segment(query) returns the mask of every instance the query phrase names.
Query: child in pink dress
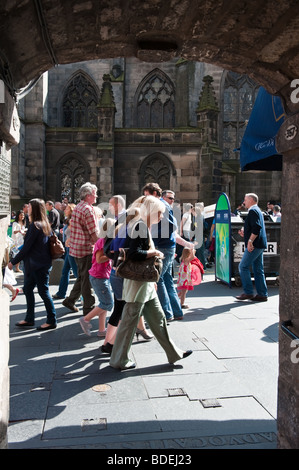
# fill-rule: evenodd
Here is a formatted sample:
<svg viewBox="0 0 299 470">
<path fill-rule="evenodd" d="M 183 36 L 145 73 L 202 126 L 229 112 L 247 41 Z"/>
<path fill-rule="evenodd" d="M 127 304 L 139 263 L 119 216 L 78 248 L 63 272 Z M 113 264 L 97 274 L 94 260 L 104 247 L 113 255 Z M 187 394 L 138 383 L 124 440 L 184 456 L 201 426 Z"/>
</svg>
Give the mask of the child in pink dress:
<svg viewBox="0 0 299 470">
<path fill-rule="evenodd" d="M 97 334 L 100 337 L 105 337 L 106 331 L 105 326 L 107 311 L 111 311 L 113 308 L 113 295 L 110 283 L 110 275 L 112 267 L 112 261 L 104 253 L 103 247 L 104 249 L 105 238 L 99 238 L 95 244 L 92 259 L 92 266 L 89 272 L 89 277 L 91 285 L 97 295 L 99 302 L 98 306 L 94 307 L 88 314 L 80 318 L 79 321 L 83 331 L 89 336 L 90 336 L 91 325 L 90 320 L 96 316 L 99 316 L 99 330 Z"/>
<path fill-rule="evenodd" d="M 195 285 L 197 285 L 201 283 L 202 276 L 201 276 L 204 271 L 202 263 L 198 259 L 195 255 L 195 249 L 184 247 L 181 257 L 181 261 L 178 274 L 177 288 L 182 308 L 190 308 L 185 303 L 187 292 L 193 290 Z"/>
</svg>

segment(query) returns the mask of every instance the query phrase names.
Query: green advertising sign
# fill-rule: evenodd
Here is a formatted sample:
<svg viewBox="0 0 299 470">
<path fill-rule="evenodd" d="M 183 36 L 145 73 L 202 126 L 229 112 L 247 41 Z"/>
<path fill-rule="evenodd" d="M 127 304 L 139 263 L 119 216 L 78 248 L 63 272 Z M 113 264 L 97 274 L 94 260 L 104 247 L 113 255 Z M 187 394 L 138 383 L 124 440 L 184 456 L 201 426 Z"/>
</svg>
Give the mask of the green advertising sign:
<svg viewBox="0 0 299 470">
<path fill-rule="evenodd" d="M 222 193 L 219 197 L 216 205 L 215 214 L 215 274 L 216 278 L 230 285 L 231 285 L 231 212 L 229 200 L 226 194 Z"/>
</svg>

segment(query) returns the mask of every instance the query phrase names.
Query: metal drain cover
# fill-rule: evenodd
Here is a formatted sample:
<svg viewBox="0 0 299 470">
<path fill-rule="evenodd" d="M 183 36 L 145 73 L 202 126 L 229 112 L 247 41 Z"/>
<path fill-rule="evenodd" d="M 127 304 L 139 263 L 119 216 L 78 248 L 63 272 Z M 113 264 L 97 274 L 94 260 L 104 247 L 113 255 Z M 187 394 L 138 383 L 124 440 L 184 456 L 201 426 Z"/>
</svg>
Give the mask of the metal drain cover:
<svg viewBox="0 0 299 470">
<path fill-rule="evenodd" d="M 107 419 L 105 418 L 98 418 L 94 419 L 83 419 L 81 423 L 81 427 L 82 431 L 97 431 L 106 430 L 107 426 Z"/>
<path fill-rule="evenodd" d="M 111 386 L 107 384 L 99 384 L 92 387 L 92 389 L 93 391 L 98 392 L 105 392 L 110 390 L 111 388 Z"/>
<path fill-rule="evenodd" d="M 183 388 L 174 388 L 172 389 L 167 389 L 168 395 L 169 397 L 174 396 L 185 396 L 186 394 L 186 393 Z"/>
<path fill-rule="evenodd" d="M 214 398 L 210 399 L 202 399 L 198 401 L 200 401 L 204 408 L 212 408 L 219 407 L 223 406 L 218 402 L 218 400 Z"/>
</svg>

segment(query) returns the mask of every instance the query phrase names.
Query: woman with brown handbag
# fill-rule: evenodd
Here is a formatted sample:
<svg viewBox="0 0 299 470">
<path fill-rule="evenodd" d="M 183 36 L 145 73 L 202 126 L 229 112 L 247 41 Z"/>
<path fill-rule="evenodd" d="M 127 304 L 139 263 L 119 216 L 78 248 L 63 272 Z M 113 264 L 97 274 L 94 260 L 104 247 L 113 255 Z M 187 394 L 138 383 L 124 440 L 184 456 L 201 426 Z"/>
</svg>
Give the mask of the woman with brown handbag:
<svg viewBox="0 0 299 470">
<path fill-rule="evenodd" d="M 166 319 L 157 296 L 156 287 L 156 283 L 124 279 L 123 290 L 123 298 L 126 303 L 123 311 L 122 318 L 116 337 L 110 360 L 110 365 L 114 368 L 123 370 L 135 368 L 136 364 L 130 360 L 128 356 L 135 333 L 140 315 L 143 315 L 154 335 L 166 353 L 169 363 L 173 363 L 190 355 L 192 351 L 184 351 L 176 347 L 169 337 L 167 327 Z M 165 208 L 164 204 L 157 198 L 150 196 L 143 196 L 132 204 L 134 211 L 139 205 L 139 217 L 132 220 L 128 226 L 128 234 L 125 247 L 128 248 L 127 256 L 132 260 L 137 262 L 152 257 L 163 257 L 162 253 L 154 248 L 150 232 L 151 225 L 159 222 L 163 215 Z"/>
<path fill-rule="evenodd" d="M 11 261 L 8 265 L 9 269 L 12 269 L 14 265 L 24 259 L 24 282 L 23 291 L 25 295 L 27 304 L 27 309 L 25 319 L 18 322 L 16 326 L 23 328 L 34 326 L 35 320 L 35 300 L 34 289 L 37 285 L 38 292 L 44 303 L 47 314 L 46 322 L 36 329 L 42 331 L 48 330 L 56 328 L 56 311 L 51 297 L 49 291 L 49 275 L 52 265 L 52 260 L 50 250 L 49 238 L 52 232 L 47 216 L 45 204 L 43 200 L 39 199 L 32 199 L 29 203 L 28 211 L 30 223 L 28 230 L 24 239 L 24 245 L 18 254 Z"/>
</svg>

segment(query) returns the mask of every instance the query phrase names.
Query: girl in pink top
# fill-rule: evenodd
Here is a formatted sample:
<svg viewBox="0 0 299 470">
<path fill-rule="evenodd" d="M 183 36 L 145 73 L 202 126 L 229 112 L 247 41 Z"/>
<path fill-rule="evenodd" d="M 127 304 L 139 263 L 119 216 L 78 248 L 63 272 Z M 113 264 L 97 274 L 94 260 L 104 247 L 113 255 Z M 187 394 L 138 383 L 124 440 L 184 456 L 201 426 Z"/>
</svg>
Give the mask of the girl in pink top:
<svg viewBox="0 0 299 470">
<path fill-rule="evenodd" d="M 98 298 L 99 302 L 98 306 L 96 307 L 86 315 L 80 318 L 79 321 L 83 331 L 89 336 L 91 335 L 91 325 L 90 320 L 96 316 L 99 316 L 99 327 L 98 336 L 105 337 L 106 331 L 105 326 L 107 311 L 111 311 L 113 308 L 113 295 L 110 283 L 110 275 L 112 267 L 112 261 L 105 255 L 103 250 L 105 241 L 105 238 L 99 238 L 94 247 L 92 259 L 92 266 L 89 272 L 89 278 L 93 289 Z"/>
</svg>

